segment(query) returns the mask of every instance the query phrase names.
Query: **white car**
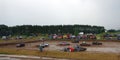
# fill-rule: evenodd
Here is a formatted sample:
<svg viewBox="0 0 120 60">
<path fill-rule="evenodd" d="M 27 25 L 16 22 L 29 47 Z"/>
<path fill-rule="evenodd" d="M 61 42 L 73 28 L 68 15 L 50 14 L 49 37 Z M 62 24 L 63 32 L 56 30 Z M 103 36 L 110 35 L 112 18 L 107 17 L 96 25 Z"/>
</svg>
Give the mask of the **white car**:
<svg viewBox="0 0 120 60">
<path fill-rule="evenodd" d="M 47 44 L 43 43 L 45 44 L 40 44 L 40 47 L 41 45 L 44 49 L 44 47 L 48 47 L 50 45 L 48 44 Z"/>
</svg>

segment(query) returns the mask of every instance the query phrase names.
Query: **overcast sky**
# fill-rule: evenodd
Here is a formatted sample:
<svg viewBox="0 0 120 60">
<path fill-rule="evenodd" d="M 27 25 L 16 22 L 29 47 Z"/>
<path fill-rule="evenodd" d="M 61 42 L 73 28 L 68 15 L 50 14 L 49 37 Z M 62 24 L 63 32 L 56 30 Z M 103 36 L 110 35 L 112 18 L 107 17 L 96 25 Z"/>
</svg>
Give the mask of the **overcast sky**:
<svg viewBox="0 0 120 60">
<path fill-rule="evenodd" d="M 120 0 L 0 0 L 0 24 L 4 24 L 10 26 L 21 25 L 25 24 L 26 25 L 59 25 L 63 24 L 62 25 L 66 24 L 65 25 L 69 24 L 71 25 L 76 24 L 93 25 L 103 26 L 107 29 L 120 29 Z"/>
</svg>

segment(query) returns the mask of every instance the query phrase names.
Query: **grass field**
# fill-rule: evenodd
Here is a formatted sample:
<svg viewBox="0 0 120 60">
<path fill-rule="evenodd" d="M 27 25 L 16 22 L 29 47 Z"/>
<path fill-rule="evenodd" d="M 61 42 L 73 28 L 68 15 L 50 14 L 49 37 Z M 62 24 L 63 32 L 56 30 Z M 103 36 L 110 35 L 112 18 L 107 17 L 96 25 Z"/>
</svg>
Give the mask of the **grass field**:
<svg viewBox="0 0 120 60">
<path fill-rule="evenodd" d="M 120 60 L 120 54 L 108 53 L 98 53 L 84 52 L 67 52 L 53 51 L 48 51 L 40 52 L 37 50 L 28 50 L 18 49 L 14 49 L 0 48 L 0 54 L 11 54 L 24 55 L 40 56 L 48 57 L 61 58 L 75 59 L 80 60 Z"/>
</svg>

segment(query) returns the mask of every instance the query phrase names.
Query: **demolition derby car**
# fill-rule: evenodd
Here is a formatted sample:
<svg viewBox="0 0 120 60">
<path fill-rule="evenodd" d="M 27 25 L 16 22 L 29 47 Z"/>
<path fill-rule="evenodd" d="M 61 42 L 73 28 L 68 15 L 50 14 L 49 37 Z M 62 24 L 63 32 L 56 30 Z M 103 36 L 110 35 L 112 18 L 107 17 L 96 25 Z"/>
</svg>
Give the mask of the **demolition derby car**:
<svg viewBox="0 0 120 60">
<path fill-rule="evenodd" d="M 91 43 L 93 44 L 91 45 L 102 45 L 102 43 L 100 42 L 95 41 Z"/>
<path fill-rule="evenodd" d="M 43 43 L 45 44 L 40 44 L 40 46 L 44 48 L 49 46 L 49 44 L 47 44 Z"/>
<path fill-rule="evenodd" d="M 16 47 L 24 47 L 26 45 L 23 43 L 18 43 L 20 44 L 16 44 Z"/>
<path fill-rule="evenodd" d="M 61 42 L 57 45 L 60 46 L 67 46 L 71 44 L 67 42 L 66 42 Z"/>
<path fill-rule="evenodd" d="M 70 47 L 64 48 L 64 52 L 77 52 L 82 51 L 86 51 L 87 49 L 82 47 L 78 45 L 74 46 L 76 47 Z"/>
<path fill-rule="evenodd" d="M 84 41 L 79 45 L 82 46 L 91 46 L 91 44 L 89 44 Z"/>
<path fill-rule="evenodd" d="M 40 46 L 44 48 L 49 46 L 50 45 L 46 43 L 42 43 L 44 44 L 36 45 L 36 47 L 40 47 Z"/>
<path fill-rule="evenodd" d="M 72 43 L 79 43 L 79 40 L 72 40 Z"/>
</svg>

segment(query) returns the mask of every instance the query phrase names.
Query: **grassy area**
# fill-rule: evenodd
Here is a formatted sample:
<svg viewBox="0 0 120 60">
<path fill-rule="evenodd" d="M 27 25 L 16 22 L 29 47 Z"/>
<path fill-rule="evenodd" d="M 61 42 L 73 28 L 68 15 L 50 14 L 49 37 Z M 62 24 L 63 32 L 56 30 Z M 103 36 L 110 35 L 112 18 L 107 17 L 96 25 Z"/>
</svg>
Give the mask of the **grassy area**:
<svg viewBox="0 0 120 60">
<path fill-rule="evenodd" d="M 5 49 L 1 48 L 0 49 L 0 54 L 11 54 L 24 55 L 40 56 L 48 57 L 61 58 L 68 58 L 72 59 L 85 60 L 120 60 L 120 55 L 119 54 L 109 53 L 97 53 L 83 52 L 67 52 L 53 51 L 48 51 L 40 52 L 36 50 L 29 50 L 15 49 L 11 49 L 3 48 Z"/>
</svg>

